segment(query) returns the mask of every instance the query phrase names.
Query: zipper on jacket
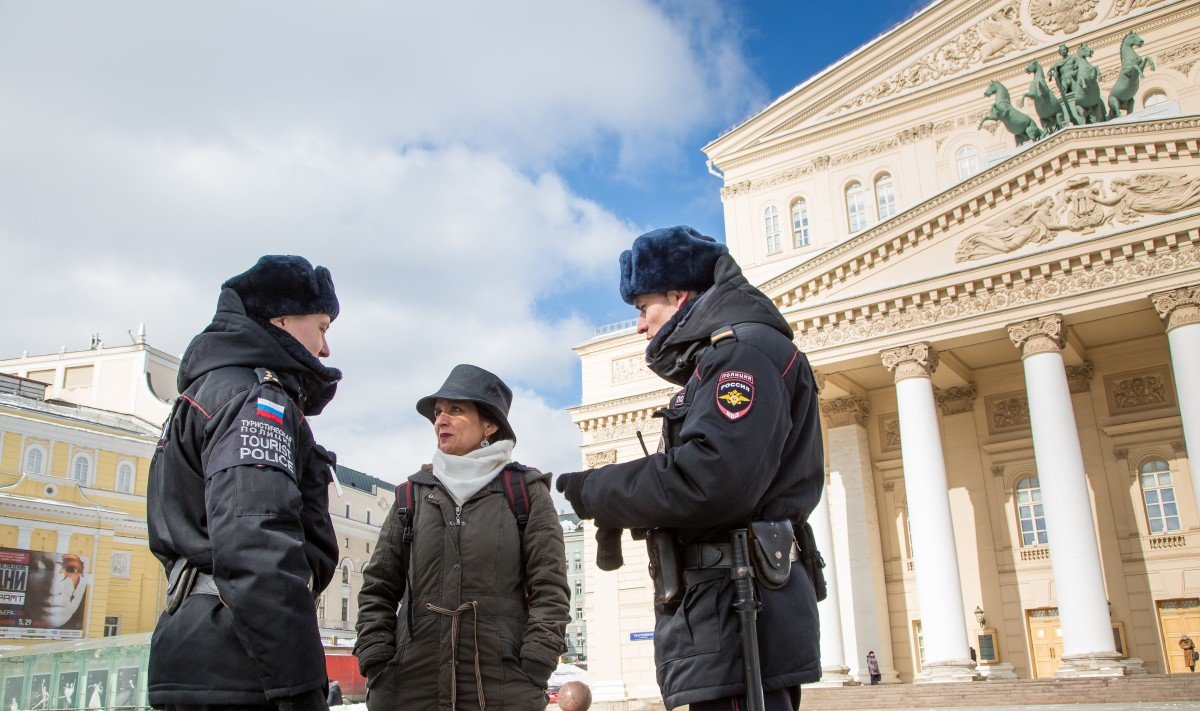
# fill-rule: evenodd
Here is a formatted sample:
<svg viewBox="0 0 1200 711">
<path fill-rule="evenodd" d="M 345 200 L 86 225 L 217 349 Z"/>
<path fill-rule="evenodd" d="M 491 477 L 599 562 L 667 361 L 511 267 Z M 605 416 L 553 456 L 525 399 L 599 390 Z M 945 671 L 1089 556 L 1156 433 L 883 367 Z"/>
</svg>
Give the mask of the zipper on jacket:
<svg viewBox="0 0 1200 711">
<path fill-rule="evenodd" d="M 461 519 L 462 508 L 461 504 L 455 507 L 455 518 L 450 525 L 455 526 L 461 526 L 466 523 Z"/>
</svg>

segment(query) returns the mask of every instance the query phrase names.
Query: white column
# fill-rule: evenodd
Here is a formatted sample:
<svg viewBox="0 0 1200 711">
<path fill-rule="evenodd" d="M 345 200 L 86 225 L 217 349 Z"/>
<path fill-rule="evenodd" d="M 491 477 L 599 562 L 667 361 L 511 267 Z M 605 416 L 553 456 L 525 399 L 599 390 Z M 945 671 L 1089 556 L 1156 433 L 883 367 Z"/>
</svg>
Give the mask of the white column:
<svg viewBox="0 0 1200 711">
<path fill-rule="evenodd" d="M 826 492 L 833 533 L 832 552 L 824 554 L 839 576 L 838 604 L 843 614 L 841 619 L 844 658 L 857 681 L 864 682 L 870 679 L 865 665 L 867 651 L 875 651 L 884 684 L 900 681 L 893 662 L 891 627 L 873 468 L 865 424 L 871 408 L 861 398 L 850 396 L 820 402 L 821 413 L 828 440 L 827 460 L 831 472 Z"/>
<path fill-rule="evenodd" d="M 848 676 L 849 668 L 846 664 L 841 617 L 841 611 L 833 542 L 833 536 L 828 499 L 829 488 L 827 483 L 817 505 L 809 517 L 809 522 L 812 527 L 817 546 L 826 564 L 823 571 L 827 590 L 827 599 L 818 603 L 822 673 L 820 686 L 835 686 L 858 685 L 857 681 Z"/>
<path fill-rule="evenodd" d="M 1172 363 L 1193 491 L 1200 512 L 1200 284 L 1151 295 L 1152 302 L 1165 323 L 1171 352 Z"/>
<path fill-rule="evenodd" d="M 1043 499 L 1050 554 L 1063 638 L 1063 657 L 1057 676 L 1123 676 L 1126 670 L 1117 660 L 1088 485 L 1063 357 L 1066 334 L 1060 315 L 1052 315 L 1009 325 L 1010 338 L 1021 351 L 1025 374 L 1035 458 Z"/>
<path fill-rule="evenodd" d="M 884 367 L 894 372 L 898 403 L 904 478 L 924 645 L 924 669 L 915 677 L 914 683 L 979 680 L 969 656 L 965 614 L 948 491 L 947 478 L 933 389 L 930 377 L 937 366 L 937 356 L 928 343 L 918 343 L 881 352 Z"/>
</svg>

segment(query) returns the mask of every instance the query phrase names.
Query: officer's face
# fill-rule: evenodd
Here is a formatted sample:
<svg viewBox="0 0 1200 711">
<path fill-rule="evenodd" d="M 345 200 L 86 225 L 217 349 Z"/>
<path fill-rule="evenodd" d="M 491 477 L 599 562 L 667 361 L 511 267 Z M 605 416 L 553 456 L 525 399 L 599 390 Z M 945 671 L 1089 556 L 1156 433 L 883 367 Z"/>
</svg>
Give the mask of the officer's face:
<svg viewBox="0 0 1200 711">
<path fill-rule="evenodd" d="M 638 310 L 637 332 L 646 336 L 647 340 L 653 339 L 663 325 L 675 315 L 686 301 L 690 292 L 681 291 L 671 291 L 662 293 L 640 295 L 634 299 L 634 306 Z"/>
<path fill-rule="evenodd" d="M 443 453 L 458 456 L 463 456 L 480 447 L 482 440 L 494 434 L 498 429 L 496 425 L 481 418 L 477 405 L 472 401 L 439 399 L 435 402 L 434 413 L 434 426 L 439 448 Z"/>
<path fill-rule="evenodd" d="M 291 335 L 316 357 L 320 358 L 329 357 L 330 351 L 326 337 L 326 331 L 330 328 L 331 320 L 327 314 L 310 314 L 301 316 L 288 316 L 271 319 L 271 323 L 286 331 Z"/>
</svg>

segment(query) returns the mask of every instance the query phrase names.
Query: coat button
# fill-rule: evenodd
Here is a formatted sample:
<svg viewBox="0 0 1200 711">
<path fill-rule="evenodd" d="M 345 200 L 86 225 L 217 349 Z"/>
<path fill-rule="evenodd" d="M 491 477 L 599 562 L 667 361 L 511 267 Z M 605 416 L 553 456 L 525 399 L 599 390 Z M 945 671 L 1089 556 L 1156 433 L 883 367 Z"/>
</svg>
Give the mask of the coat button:
<svg viewBox="0 0 1200 711">
<path fill-rule="evenodd" d="M 453 570 L 457 572 L 461 570 L 461 565 L 457 563 L 455 563 L 452 567 Z"/>
</svg>

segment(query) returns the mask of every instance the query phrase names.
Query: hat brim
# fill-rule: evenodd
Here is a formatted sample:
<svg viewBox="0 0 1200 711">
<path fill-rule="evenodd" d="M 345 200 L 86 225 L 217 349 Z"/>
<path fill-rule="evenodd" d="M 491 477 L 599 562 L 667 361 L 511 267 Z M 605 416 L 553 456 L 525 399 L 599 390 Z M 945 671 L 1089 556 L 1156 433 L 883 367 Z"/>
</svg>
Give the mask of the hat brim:
<svg viewBox="0 0 1200 711">
<path fill-rule="evenodd" d="M 434 410 L 437 399 L 469 401 L 484 411 L 488 419 L 497 425 L 500 438 L 505 439 L 510 439 L 515 443 L 517 438 L 506 416 L 496 408 L 488 403 L 481 401 L 466 393 L 450 388 L 444 388 L 433 394 L 422 398 L 416 404 L 416 411 L 432 423 L 435 421 Z"/>
</svg>

